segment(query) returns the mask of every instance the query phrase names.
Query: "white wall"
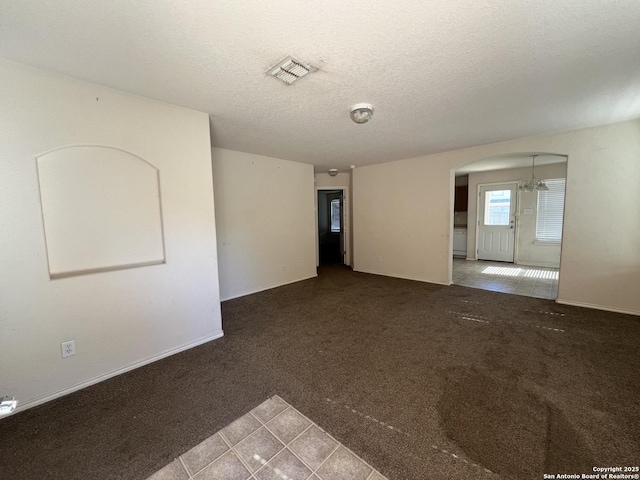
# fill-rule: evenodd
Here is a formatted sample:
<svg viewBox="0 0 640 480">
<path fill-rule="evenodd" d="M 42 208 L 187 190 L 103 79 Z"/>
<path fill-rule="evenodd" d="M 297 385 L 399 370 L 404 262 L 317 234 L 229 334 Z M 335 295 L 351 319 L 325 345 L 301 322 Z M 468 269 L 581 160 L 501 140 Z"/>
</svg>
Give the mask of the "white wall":
<svg viewBox="0 0 640 480">
<path fill-rule="evenodd" d="M 0 60 L 0 171 L 0 395 L 15 395 L 23 409 L 141 364 L 222 335 L 218 288 L 216 244 L 208 115 L 165 104 Z M 35 159 L 37 155 L 60 146 L 77 144 L 104 145 L 123 149 L 149 161 L 159 169 L 166 254 L 166 264 L 50 280 L 49 276 Z M 76 340 L 77 355 L 62 360 L 60 342 Z"/>
<path fill-rule="evenodd" d="M 512 153 L 552 153 L 568 155 L 568 164 L 562 253 L 558 302 L 640 314 L 640 248 L 640 216 L 637 212 L 640 201 L 640 120 L 488 145 L 356 169 L 353 176 L 355 265 L 356 270 L 448 284 L 450 280 L 453 185 L 453 170 L 484 158 Z"/>
<path fill-rule="evenodd" d="M 453 208 L 453 173 L 449 165 L 443 162 L 426 162 L 422 158 L 355 168 L 353 176 L 354 206 L 354 251 L 355 255 L 354 270 L 436 283 L 449 284 L 449 259 L 452 255 L 450 238 L 453 226 L 451 215 Z"/>
<path fill-rule="evenodd" d="M 318 225 L 318 235 L 321 236 L 326 235 L 329 231 L 330 221 L 329 204 L 326 192 L 321 194 L 317 195 L 317 202 L 316 209 L 317 207 Z"/>
<path fill-rule="evenodd" d="M 515 263 L 547 267 L 559 267 L 561 248 L 560 244 L 542 243 L 535 243 L 535 237 L 537 206 L 537 193 L 518 192 L 518 213 L 520 214 L 517 225 L 516 240 L 516 254 Z M 528 181 L 531 177 L 531 167 L 524 168 L 496 170 L 469 174 L 469 190 L 467 244 L 467 259 L 476 259 L 476 233 L 479 184 L 515 181 Z M 535 168 L 536 177 L 546 179 L 566 178 L 567 164 L 564 162 L 555 164 L 541 165 Z M 532 215 L 523 214 L 525 209 L 531 209 Z"/>
<path fill-rule="evenodd" d="M 315 173 L 315 187 L 339 187 L 350 186 L 351 181 L 351 177 L 350 173 L 339 173 L 335 176 L 332 176 L 327 173 Z"/>
<path fill-rule="evenodd" d="M 214 148 L 212 152 L 218 243 L 220 286 L 221 298 L 225 300 L 316 276 L 314 184 L 313 166 L 274 158 L 223 149 Z"/>
</svg>

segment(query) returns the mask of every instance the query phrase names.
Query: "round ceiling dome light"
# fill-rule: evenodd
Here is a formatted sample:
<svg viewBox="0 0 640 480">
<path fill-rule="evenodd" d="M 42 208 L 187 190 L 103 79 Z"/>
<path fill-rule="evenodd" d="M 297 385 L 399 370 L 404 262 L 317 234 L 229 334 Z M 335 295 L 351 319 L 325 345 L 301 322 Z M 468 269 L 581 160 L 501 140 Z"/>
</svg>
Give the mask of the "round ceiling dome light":
<svg viewBox="0 0 640 480">
<path fill-rule="evenodd" d="M 363 124 L 368 122 L 372 118 L 373 112 L 373 105 L 366 103 L 360 103 L 355 105 L 351 108 L 350 115 L 351 119 L 358 124 Z"/>
</svg>

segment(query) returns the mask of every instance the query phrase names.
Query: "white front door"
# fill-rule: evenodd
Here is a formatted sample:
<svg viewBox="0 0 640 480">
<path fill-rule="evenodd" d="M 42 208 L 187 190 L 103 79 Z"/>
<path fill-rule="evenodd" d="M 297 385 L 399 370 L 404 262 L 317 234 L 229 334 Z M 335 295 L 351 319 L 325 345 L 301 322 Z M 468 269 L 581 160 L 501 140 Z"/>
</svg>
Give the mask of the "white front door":
<svg viewBox="0 0 640 480">
<path fill-rule="evenodd" d="M 480 185 L 479 196 L 479 205 L 477 259 L 486 260 L 514 262 L 515 228 L 515 218 L 518 183 L 509 183 L 486 185 Z"/>
</svg>

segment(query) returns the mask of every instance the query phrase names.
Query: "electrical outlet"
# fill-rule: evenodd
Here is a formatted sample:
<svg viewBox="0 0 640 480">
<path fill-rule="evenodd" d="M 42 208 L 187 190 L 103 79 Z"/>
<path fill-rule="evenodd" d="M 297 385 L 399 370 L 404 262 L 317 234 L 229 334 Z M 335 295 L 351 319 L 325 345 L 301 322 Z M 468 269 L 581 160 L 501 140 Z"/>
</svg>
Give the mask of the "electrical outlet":
<svg viewBox="0 0 640 480">
<path fill-rule="evenodd" d="M 75 355 L 76 353 L 75 340 L 65 342 L 61 343 L 62 357 L 63 358 L 64 358 Z"/>
<path fill-rule="evenodd" d="M 377 260 L 380 264 L 382 262 L 382 258 L 383 257 L 379 256 L 378 255 Z"/>
<path fill-rule="evenodd" d="M 285 271 L 286 270 L 286 266 L 284 263 L 281 268 L 282 271 Z"/>
</svg>

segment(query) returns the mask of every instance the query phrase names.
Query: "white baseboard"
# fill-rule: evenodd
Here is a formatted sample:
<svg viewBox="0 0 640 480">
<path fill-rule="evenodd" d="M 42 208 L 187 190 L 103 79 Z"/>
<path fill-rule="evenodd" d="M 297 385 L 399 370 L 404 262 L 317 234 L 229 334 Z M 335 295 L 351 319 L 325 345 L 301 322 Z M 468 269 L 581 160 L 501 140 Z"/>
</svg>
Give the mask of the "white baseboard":
<svg viewBox="0 0 640 480">
<path fill-rule="evenodd" d="M 403 275 L 388 273 L 384 273 L 362 270 L 353 270 L 362 273 L 377 275 L 408 280 L 416 281 L 424 283 L 429 283 L 447 286 L 451 285 L 451 283 L 434 280 L 412 277 Z"/>
<path fill-rule="evenodd" d="M 309 276 L 289 281 L 269 286 L 248 291 L 238 294 L 226 297 L 221 299 L 221 301 L 225 301 L 234 299 L 253 294 L 272 289 L 306 280 L 318 277 L 317 276 L 317 272 L 316 274 Z"/>
<path fill-rule="evenodd" d="M 640 311 L 636 311 L 621 309 L 614 307 L 607 306 L 574 301 L 557 298 L 556 301 L 557 303 L 567 305 L 587 308 L 606 311 L 617 313 L 627 314 L 631 315 L 640 316 Z"/>
<path fill-rule="evenodd" d="M 19 403 L 12 415 L 19 412 L 45 403 L 57 398 L 61 397 L 116 376 L 181 352 L 214 340 L 223 337 L 224 333 L 221 331 L 213 335 L 189 344 L 174 348 L 157 355 L 144 359 L 122 368 L 107 373 L 64 389 L 60 391 L 42 396 L 24 403 Z"/>
</svg>

